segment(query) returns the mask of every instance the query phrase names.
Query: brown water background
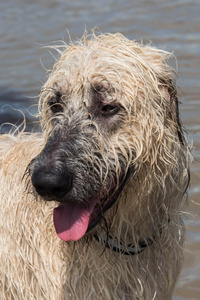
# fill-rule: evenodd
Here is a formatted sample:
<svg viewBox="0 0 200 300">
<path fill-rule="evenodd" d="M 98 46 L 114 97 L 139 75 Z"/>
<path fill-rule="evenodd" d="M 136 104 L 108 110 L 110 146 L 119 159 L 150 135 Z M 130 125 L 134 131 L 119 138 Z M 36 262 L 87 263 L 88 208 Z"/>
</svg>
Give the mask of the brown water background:
<svg viewBox="0 0 200 300">
<path fill-rule="evenodd" d="M 156 47 L 173 52 L 177 58 L 180 77 L 179 84 L 180 88 L 181 118 L 188 131 L 188 137 L 194 148 L 194 159 L 191 170 L 191 185 L 189 193 L 191 204 L 187 211 L 191 214 L 185 222 L 187 229 L 187 236 L 185 248 L 185 263 L 173 300 L 200 300 L 200 0 L 194 0 L 148 0 L 121 0 L 90 0 L 73 0 L 0 0 L 0 124 L 6 122 L 19 123 L 22 118 L 22 111 L 28 121 L 28 128 L 38 128 L 33 115 L 37 112 L 36 102 L 37 96 L 45 78 L 46 69 L 50 68 L 54 60 L 52 56 L 42 46 L 49 45 L 54 41 L 63 39 L 69 41 L 67 30 L 69 30 L 72 40 L 80 38 L 86 27 L 88 31 L 96 26 L 103 32 L 121 32 L 129 38 L 147 41 L 151 40 Z M 9 129 L 9 124 L 5 124 L 0 130 L 4 132 Z"/>
</svg>

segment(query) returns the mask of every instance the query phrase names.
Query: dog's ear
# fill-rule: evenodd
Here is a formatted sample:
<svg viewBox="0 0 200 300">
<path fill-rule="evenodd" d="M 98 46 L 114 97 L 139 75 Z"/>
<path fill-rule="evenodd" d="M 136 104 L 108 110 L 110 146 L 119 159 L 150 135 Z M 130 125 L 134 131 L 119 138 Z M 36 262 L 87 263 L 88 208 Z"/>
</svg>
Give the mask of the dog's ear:
<svg viewBox="0 0 200 300">
<path fill-rule="evenodd" d="M 177 91 L 176 86 L 173 80 L 170 79 L 166 81 L 161 80 L 161 88 L 162 90 L 165 94 L 165 98 L 167 98 L 168 102 L 167 118 L 168 118 L 173 121 L 177 128 L 177 132 L 180 143 L 183 145 L 185 144 L 185 139 L 182 126 L 179 115 L 179 104 L 177 95 Z"/>
</svg>

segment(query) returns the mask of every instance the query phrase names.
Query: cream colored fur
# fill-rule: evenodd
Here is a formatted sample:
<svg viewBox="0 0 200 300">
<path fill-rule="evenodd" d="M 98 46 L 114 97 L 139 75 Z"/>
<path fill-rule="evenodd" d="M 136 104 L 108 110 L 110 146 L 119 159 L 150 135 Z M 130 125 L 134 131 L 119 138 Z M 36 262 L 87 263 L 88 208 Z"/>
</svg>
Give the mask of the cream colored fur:
<svg viewBox="0 0 200 300">
<path fill-rule="evenodd" d="M 120 300 L 167 300 L 171 299 L 174 287 L 181 269 L 183 258 L 184 228 L 182 213 L 186 199 L 185 194 L 188 182 L 188 146 L 183 136 L 178 117 L 176 91 L 173 85 L 174 71 L 166 64 L 170 54 L 129 40 L 118 34 L 86 37 L 74 45 L 63 45 L 60 58 L 55 64 L 41 93 L 40 104 L 44 135 L 19 133 L 16 137 L 10 134 L 0 136 L 0 300 L 16 299 L 43 299 Z M 124 255 L 107 248 L 93 237 L 95 232 L 100 233 L 104 231 L 102 222 L 77 242 L 64 242 L 57 237 L 53 223 L 53 209 L 59 204 L 54 201 L 48 202 L 38 197 L 31 186 L 31 180 L 25 175 L 27 167 L 33 158 L 39 154 L 54 129 L 53 119 L 58 118 L 73 122 L 68 109 L 59 116 L 53 116 L 48 106 L 48 102 L 54 90 L 58 85 L 62 95 L 66 95 L 67 107 L 73 103 L 74 110 L 79 114 L 83 104 L 88 108 L 91 102 L 90 87 L 101 83 L 108 92 L 107 102 L 118 101 L 124 108 L 119 124 L 113 131 L 107 132 L 102 124 L 91 120 L 96 127 L 95 138 L 99 139 L 101 146 L 99 150 L 107 166 L 107 171 L 98 167 L 102 172 L 102 183 L 106 180 L 110 163 L 115 170 L 118 179 L 121 169 L 118 156 L 122 153 L 126 163 L 126 173 L 132 166 L 136 168 L 135 174 L 127 182 L 116 202 L 105 214 L 106 221 L 109 226 L 109 233 L 128 248 L 128 244 L 133 243 L 137 249 L 139 241 L 154 240 L 142 253 L 134 255 Z M 91 155 L 86 149 L 85 156 L 86 161 L 96 157 L 87 158 Z"/>
</svg>

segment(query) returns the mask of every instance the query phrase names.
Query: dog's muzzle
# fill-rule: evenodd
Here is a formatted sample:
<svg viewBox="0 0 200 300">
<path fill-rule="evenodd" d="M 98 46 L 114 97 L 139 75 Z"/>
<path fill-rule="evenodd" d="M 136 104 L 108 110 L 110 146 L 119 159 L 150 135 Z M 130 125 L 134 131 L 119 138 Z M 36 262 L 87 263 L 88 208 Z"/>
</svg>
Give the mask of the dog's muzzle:
<svg viewBox="0 0 200 300">
<path fill-rule="evenodd" d="M 88 232 L 94 228 L 101 220 L 105 212 L 115 203 L 125 184 L 127 176 L 122 172 L 120 179 L 120 183 L 117 184 L 115 179 L 108 183 L 106 187 L 103 187 L 100 193 L 91 197 L 83 202 L 78 201 L 78 199 L 72 201 L 68 201 L 68 194 L 73 188 L 73 176 L 66 167 L 61 173 L 60 171 L 52 168 L 47 170 L 44 166 L 35 168 L 31 175 L 32 179 L 32 183 L 37 193 L 46 200 L 53 200 L 61 203 L 59 205 L 56 209 L 55 207 L 53 215 L 55 230 L 60 239 L 67 241 L 71 240 L 76 241 L 83 237 Z"/>
</svg>

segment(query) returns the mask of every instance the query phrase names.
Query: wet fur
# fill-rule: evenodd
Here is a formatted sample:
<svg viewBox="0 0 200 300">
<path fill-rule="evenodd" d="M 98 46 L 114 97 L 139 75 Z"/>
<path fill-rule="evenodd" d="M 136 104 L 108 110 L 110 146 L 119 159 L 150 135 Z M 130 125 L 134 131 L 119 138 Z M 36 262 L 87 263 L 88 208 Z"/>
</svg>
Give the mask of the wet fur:
<svg viewBox="0 0 200 300">
<path fill-rule="evenodd" d="M 39 104 L 43 134 L 39 135 L 34 134 L 2 135 L 0 139 L 0 229 L 0 299 L 114 299 L 171 300 L 174 287 L 181 269 L 183 257 L 184 231 L 182 211 L 187 199 L 186 192 L 189 181 L 188 169 L 189 151 L 179 118 L 178 105 L 175 83 L 175 73 L 167 64 L 170 54 L 147 45 L 143 45 L 127 39 L 119 34 L 97 36 L 84 36 L 80 42 L 69 45 L 63 45 L 60 58 L 49 73 L 47 81 L 42 90 Z M 114 205 L 105 212 L 95 227 L 78 242 L 63 242 L 56 235 L 52 218 L 53 210 L 58 204 L 56 197 L 42 199 L 33 188 L 31 179 L 34 172 L 40 169 L 71 172 L 73 176 L 73 186 L 63 201 L 76 201 L 82 203 L 92 197 L 102 197 L 115 182 L 115 191 L 125 179 L 125 185 Z M 94 236 L 96 232 L 103 234 L 109 234 L 123 244 L 127 250 L 130 243 L 139 249 L 139 243 L 150 239 L 154 242 L 141 253 L 133 256 L 120 254 L 115 252 L 96 240 Z M 110 105 L 114 108 L 114 112 L 109 113 Z M 106 203 L 101 203 L 102 209 Z"/>
</svg>

